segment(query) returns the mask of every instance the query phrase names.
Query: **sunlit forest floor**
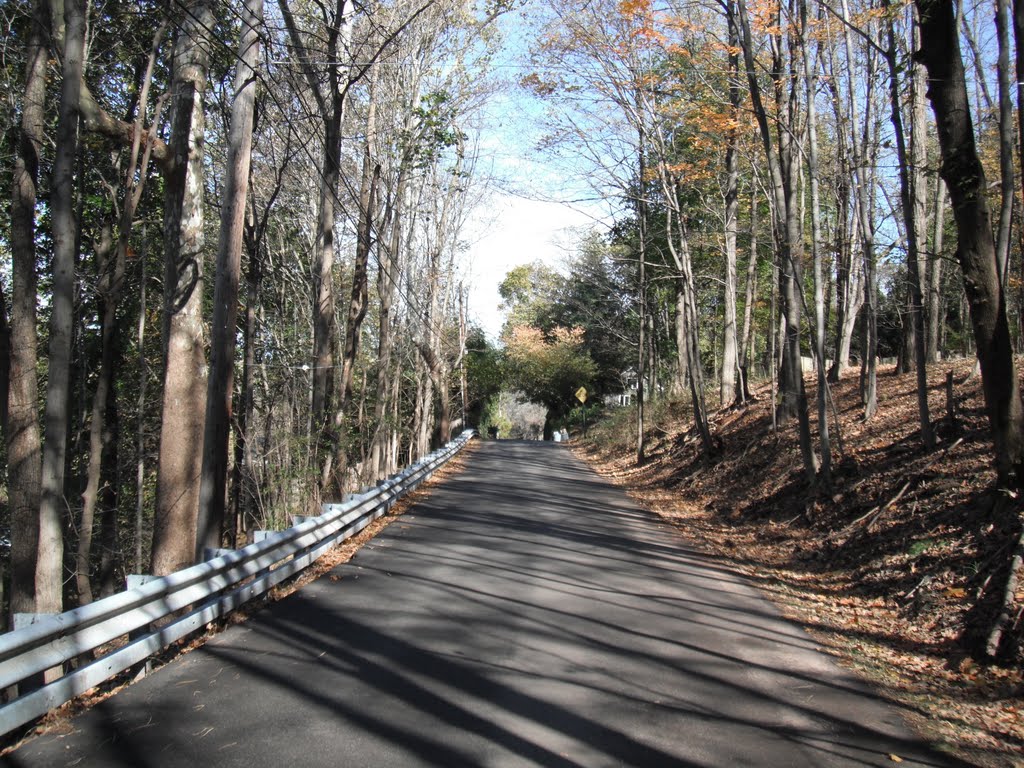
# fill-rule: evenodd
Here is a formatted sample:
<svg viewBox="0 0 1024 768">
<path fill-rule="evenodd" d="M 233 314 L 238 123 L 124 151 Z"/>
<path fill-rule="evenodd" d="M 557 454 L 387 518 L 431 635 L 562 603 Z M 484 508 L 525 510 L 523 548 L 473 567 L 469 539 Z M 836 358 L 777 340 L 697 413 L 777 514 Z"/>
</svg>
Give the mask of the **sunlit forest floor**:
<svg viewBox="0 0 1024 768">
<path fill-rule="evenodd" d="M 1021 525 L 1022 501 L 993 491 L 994 477 L 980 386 L 970 361 L 940 363 L 929 370 L 930 410 L 941 440 L 937 450 L 927 454 L 920 444 L 914 374 L 896 376 L 891 366 L 879 370 L 879 408 L 874 420 L 864 423 L 856 369 L 831 389 L 840 423 L 841 453 L 833 413 L 830 417 L 834 462 L 832 487 L 807 490 L 793 422 L 773 432 L 769 385 L 754 390 L 755 401 L 711 415 L 719 450 L 710 461 L 703 458 L 685 403 L 660 405 L 651 419 L 646 464 L 637 467 L 629 413 L 623 410 L 592 429 L 587 442 L 577 445 L 578 453 L 645 505 L 673 522 L 684 537 L 747 574 L 789 615 L 809 628 L 825 649 L 869 679 L 886 696 L 901 703 L 922 735 L 970 762 L 984 766 L 1024 765 L 1024 682 L 1021 647 L 1023 592 L 1018 592 L 1011 648 L 1002 666 L 977 664 L 968 652 L 977 639 L 964 628 L 988 624 L 999 601 L 1009 559 Z M 946 374 L 953 370 L 956 425 L 947 420 Z M 806 381 L 813 420 L 816 389 L 813 376 Z"/>
</svg>

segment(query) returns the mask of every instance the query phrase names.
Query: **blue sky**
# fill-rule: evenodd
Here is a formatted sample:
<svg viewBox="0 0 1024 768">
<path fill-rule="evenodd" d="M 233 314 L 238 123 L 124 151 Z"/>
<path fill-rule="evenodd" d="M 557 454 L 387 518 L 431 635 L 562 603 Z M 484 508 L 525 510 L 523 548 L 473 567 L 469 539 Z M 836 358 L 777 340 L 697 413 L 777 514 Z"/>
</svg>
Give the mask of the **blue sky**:
<svg viewBox="0 0 1024 768">
<path fill-rule="evenodd" d="M 512 267 L 538 260 L 559 268 L 588 227 L 599 226 L 607 215 L 607 207 L 593 202 L 574 202 L 594 194 L 549 157 L 535 150 L 542 135 L 543 105 L 516 84 L 528 71 L 528 43 L 532 36 L 528 5 L 502 17 L 498 23 L 505 42 L 494 60 L 495 74 L 506 86 L 488 102 L 480 135 L 478 170 L 490 173 L 494 180 L 483 205 L 474 214 L 465 238 L 468 245 L 470 294 L 469 315 L 495 340 L 503 323 L 497 287 Z"/>
</svg>

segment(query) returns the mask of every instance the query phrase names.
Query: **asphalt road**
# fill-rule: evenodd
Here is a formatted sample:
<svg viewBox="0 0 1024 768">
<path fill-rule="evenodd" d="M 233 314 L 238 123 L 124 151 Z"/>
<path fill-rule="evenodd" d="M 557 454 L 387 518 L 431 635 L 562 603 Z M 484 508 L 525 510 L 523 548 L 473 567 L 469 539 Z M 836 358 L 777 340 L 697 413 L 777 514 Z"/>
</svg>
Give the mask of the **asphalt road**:
<svg viewBox="0 0 1024 768">
<path fill-rule="evenodd" d="M 72 733 L 37 738 L 3 760 L 10 766 L 161 766 L 639 766 L 893 766 L 893 754 L 909 765 L 954 765 L 918 743 L 903 726 L 897 709 L 878 700 L 823 655 L 803 630 L 785 621 L 757 591 L 727 567 L 687 549 L 676 533 L 589 471 L 563 445 L 505 441 L 480 445 L 463 473 L 446 481 L 343 566 L 72 721 Z"/>
</svg>

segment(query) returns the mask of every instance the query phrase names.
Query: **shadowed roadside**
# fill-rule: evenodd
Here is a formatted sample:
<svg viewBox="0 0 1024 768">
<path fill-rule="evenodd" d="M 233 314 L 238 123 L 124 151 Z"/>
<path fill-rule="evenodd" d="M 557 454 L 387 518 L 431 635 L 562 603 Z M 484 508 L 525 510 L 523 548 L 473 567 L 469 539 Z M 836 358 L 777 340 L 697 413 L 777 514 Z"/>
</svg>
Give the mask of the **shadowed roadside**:
<svg viewBox="0 0 1024 768">
<path fill-rule="evenodd" d="M 73 721 L 73 734 L 40 737 L 5 759 L 13 766 L 276 766 L 281 764 L 395 766 L 816 766 L 890 765 L 894 754 L 910 765 L 957 765 L 917 742 L 904 728 L 896 708 L 879 700 L 820 653 L 805 632 L 785 621 L 741 576 L 686 548 L 676 534 L 576 461 L 562 445 L 503 441 L 482 444 L 461 474 L 450 478 L 343 566 Z"/>
</svg>

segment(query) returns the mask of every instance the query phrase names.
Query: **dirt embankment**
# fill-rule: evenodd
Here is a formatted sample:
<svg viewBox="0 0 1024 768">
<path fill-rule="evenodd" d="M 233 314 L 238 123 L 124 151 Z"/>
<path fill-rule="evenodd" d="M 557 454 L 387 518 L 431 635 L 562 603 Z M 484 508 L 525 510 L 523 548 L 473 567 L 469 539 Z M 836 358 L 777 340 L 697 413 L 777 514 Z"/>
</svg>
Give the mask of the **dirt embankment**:
<svg viewBox="0 0 1024 768">
<path fill-rule="evenodd" d="M 710 462 L 702 456 L 683 406 L 670 407 L 653 422 L 647 463 L 638 468 L 623 423 L 598 426 L 579 450 L 601 472 L 627 488 L 634 497 L 673 522 L 695 544 L 728 561 L 758 583 L 790 616 L 807 626 L 830 652 L 871 679 L 881 692 L 911 708 L 921 734 L 975 764 L 989 766 L 1024 765 L 1024 679 L 1021 674 L 1024 591 L 1017 594 L 1009 652 L 1002 666 L 977 664 L 970 652 L 980 638 L 968 628 L 986 625 L 999 604 L 1010 555 L 1020 533 L 1022 501 L 996 491 L 979 381 L 966 361 L 930 369 L 930 410 L 941 440 L 937 451 L 925 452 L 920 441 L 914 375 L 896 376 L 890 368 L 879 372 L 879 412 L 869 423 L 863 420 L 856 371 L 831 389 L 836 408 L 830 419 L 834 464 L 831 488 L 807 489 L 793 423 L 773 431 L 768 388 L 754 392 L 757 400 L 712 416 L 719 451 Z M 947 419 L 946 374 L 953 371 L 956 424 Z M 814 382 L 807 380 L 813 415 Z"/>
</svg>

